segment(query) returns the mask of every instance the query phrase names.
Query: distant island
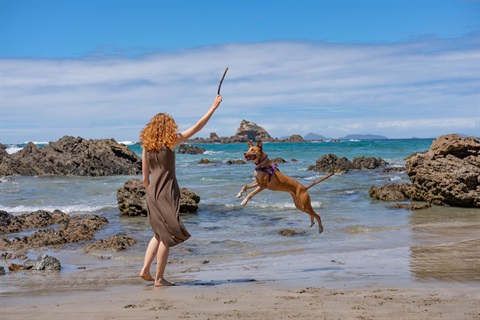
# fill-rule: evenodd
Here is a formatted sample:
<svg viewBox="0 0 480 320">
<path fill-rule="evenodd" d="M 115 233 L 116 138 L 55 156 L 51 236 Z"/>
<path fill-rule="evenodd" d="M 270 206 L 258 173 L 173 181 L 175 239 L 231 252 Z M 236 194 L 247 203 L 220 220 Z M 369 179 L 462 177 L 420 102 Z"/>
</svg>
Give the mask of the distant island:
<svg viewBox="0 0 480 320">
<path fill-rule="evenodd" d="M 315 141 L 327 140 L 332 139 L 318 134 L 313 133 L 309 133 L 303 137 L 305 141 L 306 140 Z"/>
</svg>

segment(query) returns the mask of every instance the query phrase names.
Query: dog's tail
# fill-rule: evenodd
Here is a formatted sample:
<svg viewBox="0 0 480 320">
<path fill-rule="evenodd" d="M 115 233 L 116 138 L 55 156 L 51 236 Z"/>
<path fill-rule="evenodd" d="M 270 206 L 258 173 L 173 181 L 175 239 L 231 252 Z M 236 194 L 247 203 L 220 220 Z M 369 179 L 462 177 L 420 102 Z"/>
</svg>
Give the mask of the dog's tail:
<svg viewBox="0 0 480 320">
<path fill-rule="evenodd" d="M 327 179 L 335 174 L 334 172 L 333 172 L 328 175 L 318 180 L 307 186 L 306 185 L 306 189 L 308 189 L 313 186 L 314 186 L 319 183 Z"/>
</svg>

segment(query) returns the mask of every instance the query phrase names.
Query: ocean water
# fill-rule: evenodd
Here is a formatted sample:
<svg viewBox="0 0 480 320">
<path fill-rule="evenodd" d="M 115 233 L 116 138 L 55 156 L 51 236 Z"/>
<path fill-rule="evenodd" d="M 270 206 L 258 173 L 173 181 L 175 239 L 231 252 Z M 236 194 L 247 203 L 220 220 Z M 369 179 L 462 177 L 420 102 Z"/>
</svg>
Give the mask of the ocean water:
<svg viewBox="0 0 480 320">
<path fill-rule="evenodd" d="M 391 208 L 392 203 L 377 201 L 369 197 L 368 191 L 371 186 L 380 186 L 389 183 L 404 183 L 410 181 L 405 172 L 384 173 L 380 170 L 354 171 L 336 175 L 309 189 L 313 207 L 322 218 L 325 231 L 320 235 L 316 226 L 309 228 L 309 216 L 295 209 L 290 194 L 265 190 L 256 196 L 245 206 L 240 206 L 241 199 L 235 197 L 243 186 L 253 181 L 254 164 L 228 165 L 225 161 L 241 159 L 247 148 L 247 144 L 200 144 L 207 151 L 200 155 L 177 154 L 177 176 L 180 186 L 191 190 L 201 196 L 198 213 L 181 217 L 192 236 L 187 242 L 172 249 L 166 273 L 171 280 L 186 284 L 216 285 L 226 282 L 263 281 L 294 285 L 300 283 L 324 287 L 432 283 L 458 283 L 478 285 L 480 278 L 480 262 L 477 254 L 480 243 L 480 211 L 476 209 L 437 207 L 414 211 Z M 72 275 L 86 283 L 90 280 L 100 284 L 102 270 L 119 270 L 115 283 L 122 284 L 136 281 L 136 275 L 142 266 L 144 251 L 152 233 L 145 217 L 124 217 L 119 215 L 116 199 L 117 191 L 127 180 L 141 176 L 112 176 L 108 177 L 3 177 L 0 183 L 0 208 L 14 215 L 39 210 L 60 210 L 70 214 L 95 214 L 104 216 L 111 222 L 97 233 L 96 239 L 106 238 L 121 232 L 126 233 L 138 240 L 137 244 L 122 252 L 97 252 L 88 254 L 83 252 L 84 242 L 48 249 L 30 250 L 29 257 L 36 257 L 40 251 L 49 253 L 61 260 L 63 268 L 60 277 L 66 287 L 72 286 Z M 279 156 L 288 162 L 279 165 L 280 171 L 304 184 L 309 184 L 326 174 L 307 170 L 321 156 L 331 153 L 351 160 L 355 157 L 381 157 L 392 166 L 404 166 L 406 156 L 429 149 L 432 139 L 389 140 L 289 143 L 264 143 L 264 149 L 271 159 Z M 0 278 L 0 295 L 29 289 L 39 281 L 22 273 L 12 274 Z M 288 228 L 305 233 L 291 237 L 279 235 L 279 231 Z M 138 144 L 130 143 L 129 147 L 141 156 L 141 150 Z M 8 148 L 11 153 L 20 150 L 24 145 L 15 145 Z M 199 160 L 207 158 L 213 163 L 205 165 L 198 164 Z M 6 266 L 10 261 L 0 261 L 0 265 Z M 455 260 L 450 256 L 452 252 L 456 253 Z"/>
</svg>

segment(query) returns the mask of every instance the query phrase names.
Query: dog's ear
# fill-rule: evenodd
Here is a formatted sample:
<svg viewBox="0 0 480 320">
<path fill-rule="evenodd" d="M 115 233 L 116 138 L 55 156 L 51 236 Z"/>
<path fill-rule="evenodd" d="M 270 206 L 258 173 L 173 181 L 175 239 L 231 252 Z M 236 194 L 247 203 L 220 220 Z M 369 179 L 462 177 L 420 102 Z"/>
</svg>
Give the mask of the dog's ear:
<svg viewBox="0 0 480 320">
<path fill-rule="evenodd" d="M 258 148 L 262 149 L 262 142 L 260 139 L 257 143 L 257 147 L 260 147 Z"/>
<path fill-rule="evenodd" d="M 250 140 L 248 140 L 248 143 L 249 147 L 252 147 L 253 145 L 252 141 Z"/>
</svg>

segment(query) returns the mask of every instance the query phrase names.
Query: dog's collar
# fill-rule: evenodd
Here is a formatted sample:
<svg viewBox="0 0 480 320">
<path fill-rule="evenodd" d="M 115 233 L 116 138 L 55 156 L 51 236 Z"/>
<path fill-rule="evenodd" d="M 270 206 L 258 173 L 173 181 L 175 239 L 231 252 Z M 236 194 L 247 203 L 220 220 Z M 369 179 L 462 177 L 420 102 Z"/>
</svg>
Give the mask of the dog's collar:
<svg viewBox="0 0 480 320">
<path fill-rule="evenodd" d="M 268 157 L 267 153 L 265 156 L 260 162 L 256 163 L 257 167 L 258 166 L 265 161 Z"/>
</svg>

